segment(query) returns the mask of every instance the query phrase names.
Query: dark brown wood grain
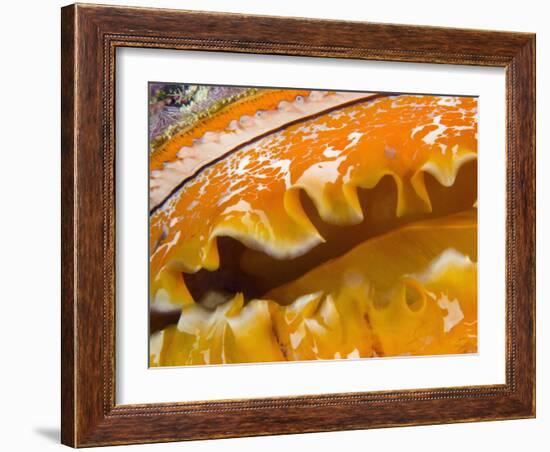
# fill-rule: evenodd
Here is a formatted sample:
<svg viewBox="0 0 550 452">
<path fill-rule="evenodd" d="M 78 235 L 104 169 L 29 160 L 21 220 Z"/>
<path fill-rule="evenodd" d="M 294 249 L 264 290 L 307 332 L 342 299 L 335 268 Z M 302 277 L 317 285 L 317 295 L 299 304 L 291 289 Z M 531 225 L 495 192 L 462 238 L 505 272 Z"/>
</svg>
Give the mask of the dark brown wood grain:
<svg viewBox="0 0 550 452">
<path fill-rule="evenodd" d="M 62 439 L 63 444 L 74 444 L 75 403 L 76 389 L 74 385 L 75 366 L 74 357 L 75 330 L 73 321 L 75 313 L 74 304 L 76 298 L 74 294 L 74 252 L 75 248 L 74 233 L 75 222 L 74 209 L 74 147 L 75 113 L 74 102 L 76 93 L 74 88 L 75 76 L 75 66 L 74 51 L 75 47 L 74 8 L 64 8 L 62 12 L 62 22 L 61 39 L 62 43 L 61 60 L 62 81 L 61 88 L 62 93 L 61 106 L 62 116 L 61 145 L 62 149 L 61 170 L 62 177 L 61 186 L 61 236 L 62 271 L 61 276 L 61 300 L 62 306 L 61 317 L 61 389 L 62 393 L 61 410 L 63 417 Z"/>
<path fill-rule="evenodd" d="M 62 442 L 73 447 L 338 430 L 534 417 L 535 408 L 535 38 L 532 34 L 334 21 L 84 5 L 72 5 L 62 9 L 62 405 Z M 504 385 L 221 401 L 120 406 L 115 403 L 115 210 L 114 69 L 118 46 L 311 56 L 413 62 L 506 67 L 507 130 L 506 319 L 506 381 Z"/>
</svg>

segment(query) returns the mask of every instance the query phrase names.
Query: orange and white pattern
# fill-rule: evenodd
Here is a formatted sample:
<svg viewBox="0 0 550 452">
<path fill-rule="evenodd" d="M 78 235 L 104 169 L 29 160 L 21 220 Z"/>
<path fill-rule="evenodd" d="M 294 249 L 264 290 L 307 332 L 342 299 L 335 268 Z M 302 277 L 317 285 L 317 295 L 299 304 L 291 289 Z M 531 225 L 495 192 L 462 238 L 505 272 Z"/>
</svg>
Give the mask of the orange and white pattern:
<svg viewBox="0 0 550 452">
<path fill-rule="evenodd" d="M 151 329 L 150 364 L 156 366 L 357 358 L 388 356 L 469 353 L 477 352 L 477 100 L 470 97 L 257 89 L 232 98 L 170 133 L 151 151 L 150 214 L 150 316 L 167 319 Z"/>
</svg>

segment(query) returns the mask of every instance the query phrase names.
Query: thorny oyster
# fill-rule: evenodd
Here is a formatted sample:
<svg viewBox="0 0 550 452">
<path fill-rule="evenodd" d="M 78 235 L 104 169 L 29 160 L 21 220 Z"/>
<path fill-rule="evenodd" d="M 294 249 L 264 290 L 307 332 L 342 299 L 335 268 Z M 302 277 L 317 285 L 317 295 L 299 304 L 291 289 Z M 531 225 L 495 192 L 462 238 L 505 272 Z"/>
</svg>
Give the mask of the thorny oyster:
<svg viewBox="0 0 550 452">
<path fill-rule="evenodd" d="M 470 97 L 266 89 L 250 89 L 237 92 L 205 107 L 165 131 L 162 139 L 152 140 L 150 187 L 150 289 L 151 313 L 150 366 L 160 366 L 439 354 L 471 353 L 477 351 L 477 100 Z"/>
</svg>

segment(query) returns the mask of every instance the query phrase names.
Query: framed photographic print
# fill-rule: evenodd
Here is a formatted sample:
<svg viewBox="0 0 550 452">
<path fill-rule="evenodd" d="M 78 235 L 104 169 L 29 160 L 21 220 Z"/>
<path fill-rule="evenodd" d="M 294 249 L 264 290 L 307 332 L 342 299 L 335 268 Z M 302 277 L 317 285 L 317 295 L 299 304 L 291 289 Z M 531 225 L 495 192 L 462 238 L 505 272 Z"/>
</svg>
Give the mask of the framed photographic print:
<svg viewBox="0 0 550 452">
<path fill-rule="evenodd" d="M 520 418 L 535 416 L 535 117 L 535 38 L 533 34 L 73 4 L 62 9 L 62 443 L 76 447 Z"/>
</svg>

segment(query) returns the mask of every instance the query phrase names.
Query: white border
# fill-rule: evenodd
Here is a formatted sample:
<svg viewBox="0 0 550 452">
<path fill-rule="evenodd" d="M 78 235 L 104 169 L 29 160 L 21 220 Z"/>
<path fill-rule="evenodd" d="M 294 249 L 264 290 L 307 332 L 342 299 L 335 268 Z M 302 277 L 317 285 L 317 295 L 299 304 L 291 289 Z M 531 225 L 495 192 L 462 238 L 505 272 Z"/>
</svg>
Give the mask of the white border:
<svg viewBox="0 0 550 452">
<path fill-rule="evenodd" d="M 413 64 L 326 59 L 124 48 L 117 49 L 116 82 L 116 157 L 117 205 L 116 404 L 187 401 L 366 391 L 505 383 L 505 96 L 504 69 L 442 65 Z M 476 95 L 480 95 L 479 124 L 479 353 L 474 355 L 259 364 L 148 369 L 147 364 L 147 281 L 148 264 L 147 249 L 148 225 L 147 216 L 148 182 L 147 166 L 147 81 L 153 81 L 354 90 Z"/>
</svg>

